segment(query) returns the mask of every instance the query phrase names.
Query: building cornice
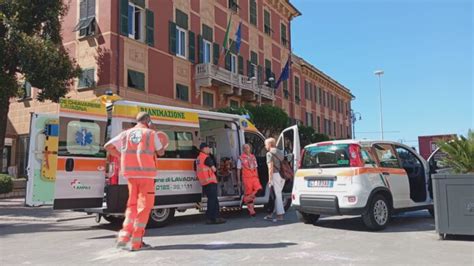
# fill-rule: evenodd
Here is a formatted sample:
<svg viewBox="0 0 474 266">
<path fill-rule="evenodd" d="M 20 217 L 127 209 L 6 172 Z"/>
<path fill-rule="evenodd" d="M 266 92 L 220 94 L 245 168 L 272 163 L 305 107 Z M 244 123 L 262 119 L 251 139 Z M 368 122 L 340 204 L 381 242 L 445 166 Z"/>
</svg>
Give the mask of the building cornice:
<svg viewBox="0 0 474 266">
<path fill-rule="evenodd" d="M 281 14 L 290 20 L 303 14 L 295 7 L 295 6 L 290 3 L 290 0 L 266 0 L 266 3 L 270 5 L 274 8 Z"/>
</svg>

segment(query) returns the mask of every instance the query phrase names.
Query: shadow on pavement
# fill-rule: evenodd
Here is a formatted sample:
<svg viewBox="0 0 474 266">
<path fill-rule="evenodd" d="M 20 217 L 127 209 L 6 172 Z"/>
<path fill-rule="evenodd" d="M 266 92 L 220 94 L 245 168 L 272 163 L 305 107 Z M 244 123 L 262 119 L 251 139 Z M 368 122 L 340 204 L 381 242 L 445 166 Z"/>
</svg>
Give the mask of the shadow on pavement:
<svg viewBox="0 0 474 266">
<path fill-rule="evenodd" d="M 376 233 L 387 233 L 410 232 L 432 231 L 435 230 L 435 224 L 434 220 L 427 211 L 404 213 L 393 216 L 386 229 Z M 353 216 L 340 218 L 342 217 L 325 217 L 318 221 L 315 226 L 334 229 L 371 232 L 365 226 L 360 216 L 355 217 Z"/>
<path fill-rule="evenodd" d="M 282 242 L 278 243 L 266 243 L 262 244 L 254 243 L 218 243 L 212 244 L 214 243 L 208 244 L 185 244 L 167 245 L 155 246 L 147 250 L 157 250 L 161 251 L 170 250 L 198 250 L 196 249 L 205 250 L 223 250 L 246 249 L 265 249 L 286 248 L 290 246 L 298 245 L 295 243 L 289 243 Z"/>
</svg>

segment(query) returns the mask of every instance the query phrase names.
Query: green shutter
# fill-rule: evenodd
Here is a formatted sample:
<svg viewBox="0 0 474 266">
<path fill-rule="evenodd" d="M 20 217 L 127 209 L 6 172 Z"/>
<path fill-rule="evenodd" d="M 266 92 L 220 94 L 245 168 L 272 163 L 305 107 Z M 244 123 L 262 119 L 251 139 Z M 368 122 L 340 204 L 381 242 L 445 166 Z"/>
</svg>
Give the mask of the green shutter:
<svg viewBox="0 0 474 266">
<path fill-rule="evenodd" d="M 131 0 L 129 1 L 136 5 L 142 8 L 145 8 L 145 0 Z"/>
<path fill-rule="evenodd" d="M 191 31 L 189 31 L 188 34 L 188 39 L 189 57 L 189 61 L 192 61 L 190 62 L 195 63 L 195 53 L 196 49 L 195 44 L 195 33 Z"/>
<path fill-rule="evenodd" d="M 203 36 L 199 35 L 197 37 L 198 53 L 198 63 L 203 63 L 204 59 L 204 49 Z"/>
<path fill-rule="evenodd" d="M 259 65 L 258 67 L 257 65 L 257 76 L 258 84 L 262 85 L 263 83 L 263 67 Z"/>
<path fill-rule="evenodd" d="M 266 10 L 264 10 L 264 23 L 265 33 L 270 34 L 271 34 L 271 28 L 270 17 L 270 13 Z"/>
<path fill-rule="evenodd" d="M 183 12 L 178 9 L 176 9 L 176 25 L 186 30 L 188 29 L 188 16 L 187 14 Z"/>
<path fill-rule="evenodd" d="M 248 60 L 247 61 L 247 75 L 249 78 L 253 77 L 252 73 L 253 67 L 252 62 Z"/>
<path fill-rule="evenodd" d="M 154 45 L 154 14 L 152 10 L 146 9 L 146 41 L 148 45 L 153 47 Z"/>
<path fill-rule="evenodd" d="M 213 46 L 213 63 L 214 65 L 218 65 L 219 61 L 220 51 L 220 47 L 218 43 L 214 43 Z"/>
<path fill-rule="evenodd" d="M 226 53 L 225 58 L 225 69 L 226 69 L 230 71 L 231 71 L 231 55 L 230 53 Z"/>
<path fill-rule="evenodd" d="M 238 58 L 238 73 L 242 75 L 244 75 L 244 62 L 243 57 L 239 55 Z"/>
<path fill-rule="evenodd" d="M 128 0 L 120 0 L 120 31 L 122 35 L 127 36 L 128 36 Z"/>
<path fill-rule="evenodd" d="M 175 55 L 176 55 L 176 25 L 174 22 L 170 21 L 169 22 L 169 50 L 170 54 Z"/>
</svg>

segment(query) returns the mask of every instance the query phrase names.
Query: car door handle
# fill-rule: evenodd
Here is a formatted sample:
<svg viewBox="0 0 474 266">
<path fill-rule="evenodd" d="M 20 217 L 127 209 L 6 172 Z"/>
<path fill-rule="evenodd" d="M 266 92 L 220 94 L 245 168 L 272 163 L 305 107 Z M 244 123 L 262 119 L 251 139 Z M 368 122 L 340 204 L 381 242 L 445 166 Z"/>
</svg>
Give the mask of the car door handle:
<svg viewBox="0 0 474 266">
<path fill-rule="evenodd" d="M 388 172 L 382 172 L 382 174 L 387 176 L 391 174 Z"/>
</svg>

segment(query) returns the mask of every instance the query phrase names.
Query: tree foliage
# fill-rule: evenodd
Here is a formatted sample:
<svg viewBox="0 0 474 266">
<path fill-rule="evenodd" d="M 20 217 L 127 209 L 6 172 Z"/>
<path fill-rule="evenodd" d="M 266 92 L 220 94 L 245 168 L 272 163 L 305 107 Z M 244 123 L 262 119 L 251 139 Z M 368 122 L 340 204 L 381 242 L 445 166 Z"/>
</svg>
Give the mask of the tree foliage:
<svg viewBox="0 0 474 266">
<path fill-rule="evenodd" d="M 229 107 L 223 108 L 217 110 L 218 112 L 222 112 L 235 114 L 242 115 L 248 114 L 250 118 L 249 120 L 256 126 L 265 137 L 278 137 L 281 131 L 286 128 L 289 124 L 289 117 L 287 113 L 282 109 L 278 107 L 271 105 L 260 105 L 262 106 L 245 105 L 245 107 L 237 108 L 233 108 Z"/>
<path fill-rule="evenodd" d="M 446 153 L 447 156 L 444 159 L 444 163 L 452 167 L 456 173 L 474 173 L 474 131 L 470 130 L 469 129 L 467 137 L 461 136 L 456 139 L 448 141 L 442 141 L 438 143 L 438 145 L 442 151 Z"/>
<path fill-rule="evenodd" d="M 328 136 L 324 134 L 317 133 L 313 127 L 311 127 L 300 125 L 298 128 L 300 140 L 300 144 L 302 148 L 303 147 L 310 144 L 329 140 Z"/>
<path fill-rule="evenodd" d="M 67 93 L 74 77 L 79 77 L 81 70 L 75 61 L 71 59 L 62 44 L 61 29 L 61 18 L 65 16 L 67 12 L 66 1 L 60 0 L 0 0 L 0 151 L 3 150 L 9 104 L 10 99 L 19 95 L 19 88 L 26 79 L 34 87 L 39 89 L 37 99 L 41 101 L 50 100 L 56 102 Z"/>
</svg>

